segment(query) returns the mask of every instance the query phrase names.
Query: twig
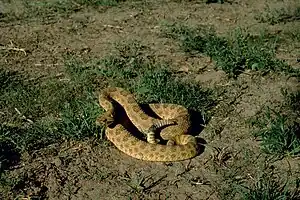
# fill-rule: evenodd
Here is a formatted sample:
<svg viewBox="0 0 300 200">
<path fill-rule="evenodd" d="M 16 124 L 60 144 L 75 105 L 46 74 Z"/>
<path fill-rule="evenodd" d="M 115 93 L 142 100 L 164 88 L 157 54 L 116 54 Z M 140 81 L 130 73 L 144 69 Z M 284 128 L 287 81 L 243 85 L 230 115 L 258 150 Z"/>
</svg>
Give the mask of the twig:
<svg viewBox="0 0 300 200">
<path fill-rule="evenodd" d="M 63 65 L 64 64 L 57 63 L 51 64 L 47 64 L 37 63 L 33 65 L 38 66 L 44 66 L 48 67 L 57 66 Z"/>
<path fill-rule="evenodd" d="M 0 49 L 3 50 L 10 50 L 17 51 L 21 51 L 26 55 L 27 55 L 25 49 L 21 48 L 12 47 L 0 46 Z"/>
<path fill-rule="evenodd" d="M 119 26 L 107 25 L 103 25 L 105 28 L 118 29 L 119 32 L 123 32 L 123 30 L 124 28 Z"/>
<path fill-rule="evenodd" d="M 27 118 L 16 108 L 14 108 L 17 113 L 21 116 L 21 118 L 27 121 L 31 124 L 35 123 L 31 120 Z"/>
</svg>

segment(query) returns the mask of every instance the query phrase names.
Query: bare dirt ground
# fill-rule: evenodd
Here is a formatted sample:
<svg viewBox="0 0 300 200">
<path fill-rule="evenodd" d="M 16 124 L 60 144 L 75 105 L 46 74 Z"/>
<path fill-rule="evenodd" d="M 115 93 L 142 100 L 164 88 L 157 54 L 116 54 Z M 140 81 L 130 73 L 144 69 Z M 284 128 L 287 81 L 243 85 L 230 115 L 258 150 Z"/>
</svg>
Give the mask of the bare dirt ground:
<svg viewBox="0 0 300 200">
<path fill-rule="evenodd" d="M 176 70 L 185 72 L 188 78 L 192 78 L 200 82 L 203 86 L 225 91 L 225 95 L 221 96 L 218 103 L 213 110 L 213 117 L 199 135 L 209 144 L 203 153 L 192 160 L 170 163 L 156 163 L 137 160 L 122 153 L 109 142 L 99 144 L 92 139 L 84 141 L 66 141 L 62 144 L 54 144 L 30 154 L 23 153 L 19 167 L 11 171 L 12 176 L 25 176 L 24 181 L 16 189 L 20 199 L 159 199 L 240 199 L 239 195 L 232 190 L 243 190 L 233 185 L 233 181 L 243 183 L 244 180 L 255 181 L 258 174 L 273 168 L 281 173 L 282 181 L 289 174 L 294 177 L 300 176 L 299 159 L 289 157 L 274 161 L 266 155 L 260 152 L 259 142 L 255 140 L 251 134 L 251 128 L 245 121 L 254 116 L 266 105 L 277 108 L 284 100 L 280 90 L 296 91 L 300 89 L 299 79 L 277 74 L 268 74 L 263 77 L 256 73 L 248 72 L 242 73 L 236 80 L 228 78 L 223 71 L 214 69 L 213 63 L 206 57 L 191 57 L 183 53 L 175 41 L 161 36 L 160 27 L 163 21 L 179 22 L 189 25 L 213 25 L 219 34 L 223 34 L 239 26 L 247 28 L 250 32 L 255 33 L 263 27 L 275 33 L 287 31 L 299 25 L 299 21 L 271 25 L 256 21 L 255 16 L 265 11 L 266 6 L 286 5 L 292 2 L 260 1 L 256 0 L 246 1 L 234 0 L 223 4 L 215 3 L 207 4 L 202 1 L 127 1 L 106 9 L 97 9 L 87 8 L 74 13 L 67 17 L 55 17 L 50 20 L 20 20 L 9 22 L 0 22 L 0 45 L 7 47 L 23 48 L 27 51 L 6 51 L 1 54 L 0 63 L 1 67 L 29 74 L 33 77 L 50 76 L 63 73 L 64 55 L 69 54 L 86 59 L 112 54 L 114 42 L 134 39 L 139 40 L 153 51 L 156 58 L 172 63 L 172 67 Z M 299 44 L 288 43 L 277 50 L 277 56 L 286 60 L 292 67 L 299 68 Z M 12 199 L 13 191 L 4 198 Z"/>
</svg>

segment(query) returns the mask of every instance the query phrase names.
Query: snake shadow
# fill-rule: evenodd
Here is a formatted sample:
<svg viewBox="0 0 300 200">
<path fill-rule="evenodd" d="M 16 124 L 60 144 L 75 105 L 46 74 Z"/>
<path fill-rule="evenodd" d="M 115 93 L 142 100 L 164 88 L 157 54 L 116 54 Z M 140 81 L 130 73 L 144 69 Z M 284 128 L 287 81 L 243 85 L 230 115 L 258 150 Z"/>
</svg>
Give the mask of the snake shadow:
<svg viewBox="0 0 300 200">
<path fill-rule="evenodd" d="M 17 150 L 15 144 L 9 141 L 1 141 L 0 144 L 0 178 L 6 170 L 11 170 L 18 166 L 21 160 L 21 155 Z"/>
<path fill-rule="evenodd" d="M 199 136 L 203 130 L 205 126 L 205 123 L 208 123 L 204 121 L 204 118 L 201 112 L 196 111 L 192 110 L 189 110 L 191 123 L 191 127 L 189 131 L 189 134 L 194 136 L 198 136 L 196 138 L 198 146 L 198 151 L 199 155 L 203 153 L 205 150 L 205 146 L 207 143 L 203 138 L 199 137 Z"/>
</svg>

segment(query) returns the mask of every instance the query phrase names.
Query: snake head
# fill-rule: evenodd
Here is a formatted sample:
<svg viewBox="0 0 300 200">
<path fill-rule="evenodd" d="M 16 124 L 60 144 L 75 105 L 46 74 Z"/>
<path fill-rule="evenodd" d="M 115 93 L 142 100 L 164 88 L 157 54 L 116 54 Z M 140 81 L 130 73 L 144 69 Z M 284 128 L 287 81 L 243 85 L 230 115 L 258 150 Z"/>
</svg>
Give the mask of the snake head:
<svg viewBox="0 0 300 200">
<path fill-rule="evenodd" d="M 96 120 L 96 124 L 102 126 L 111 126 L 115 121 L 114 116 L 110 113 L 104 113 L 104 114 L 97 118 Z"/>
</svg>

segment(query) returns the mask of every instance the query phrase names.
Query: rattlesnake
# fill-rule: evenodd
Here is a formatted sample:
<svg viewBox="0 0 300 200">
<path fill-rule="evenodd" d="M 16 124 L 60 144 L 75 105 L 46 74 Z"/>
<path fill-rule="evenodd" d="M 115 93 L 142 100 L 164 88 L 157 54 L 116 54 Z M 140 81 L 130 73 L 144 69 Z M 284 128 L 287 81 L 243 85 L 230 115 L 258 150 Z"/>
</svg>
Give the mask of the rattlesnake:
<svg viewBox="0 0 300 200">
<path fill-rule="evenodd" d="M 196 138 L 191 135 L 186 135 L 190 126 L 189 114 L 186 108 L 182 106 L 174 104 L 149 104 L 149 106 L 158 117 L 159 118 L 151 117 L 143 111 L 131 93 L 121 88 L 115 87 L 111 87 L 102 90 L 99 96 L 99 104 L 107 111 L 96 120 L 97 124 L 104 125 L 106 126 L 106 136 L 117 148 L 126 154 L 138 159 L 152 161 L 176 161 L 188 159 L 195 157 L 197 154 L 197 145 Z M 117 104 L 124 108 L 127 116 L 132 123 L 141 133 L 146 134 L 148 142 L 141 140 L 130 133 L 122 123 L 116 123 L 116 119 L 120 113 L 116 107 Z M 168 141 L 167 145 L 161 144 L 157 144 L 158 140 L 154 135 L 155 130 L 163 128 L 160 133 L 161 138 Z"/>
</svg>

